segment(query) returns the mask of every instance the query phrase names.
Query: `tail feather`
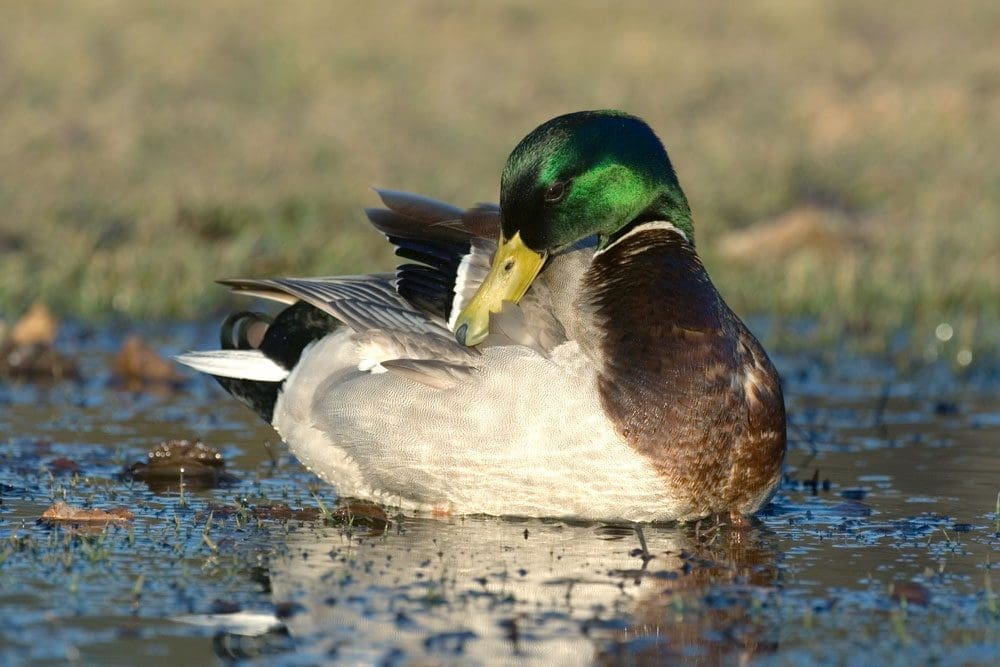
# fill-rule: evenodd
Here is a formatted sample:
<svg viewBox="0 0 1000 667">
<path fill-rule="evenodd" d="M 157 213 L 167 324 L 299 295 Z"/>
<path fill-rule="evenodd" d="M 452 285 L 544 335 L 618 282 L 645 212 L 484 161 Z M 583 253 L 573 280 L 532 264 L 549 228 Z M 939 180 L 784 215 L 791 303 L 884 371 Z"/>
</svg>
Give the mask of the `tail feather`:
<svg viewBox="0 0 1000 667">
<path fill-rule="evenodd" d="M 271 382 L 281 382 L 288 376 L 290 371 L 272 360 L 259 350 L 217 350 L 215 351 L 194 351 L 174 357 L 177 361 L 197 370 L 214 376 L 247 380 Z"/>
</svg>

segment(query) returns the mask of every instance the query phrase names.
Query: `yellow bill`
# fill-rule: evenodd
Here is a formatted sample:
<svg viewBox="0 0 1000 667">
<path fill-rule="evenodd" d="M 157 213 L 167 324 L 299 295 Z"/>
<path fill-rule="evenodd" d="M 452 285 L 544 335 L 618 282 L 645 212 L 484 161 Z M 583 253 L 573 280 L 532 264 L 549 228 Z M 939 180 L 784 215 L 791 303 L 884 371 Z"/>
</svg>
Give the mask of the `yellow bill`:
<svg viewBox="0 0 1000 667">
<path fill-rule="evenodd" d="M 455 323 L 455 337 L 462 345 L 473 346 L 485 339 L 489 332 L 489 314 L 500 312 L 504 301 L 518 302 L 522 297 L 541 269 L 546 259 L 546 254 L 535 252 L 524 245 L 518 232 L 510 240 L 504 241 L 502 237 L 500 245 L 494 257 L 489 273 L 469 303 L 461 312 Z"/>
</svg>

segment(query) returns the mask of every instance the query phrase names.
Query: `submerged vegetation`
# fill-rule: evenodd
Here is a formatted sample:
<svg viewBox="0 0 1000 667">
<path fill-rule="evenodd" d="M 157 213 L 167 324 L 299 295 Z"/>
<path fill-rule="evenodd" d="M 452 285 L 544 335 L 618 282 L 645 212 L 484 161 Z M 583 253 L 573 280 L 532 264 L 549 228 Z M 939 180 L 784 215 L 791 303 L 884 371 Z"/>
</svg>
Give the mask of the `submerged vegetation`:
<svg viewBox="0 0 1000 667">
<path fill-rule="evenodd" d="M 110 0 L 100 3 L 32 3 L 0 9 L 0 251 L 3 255 L 0 314 L 9 320 L 39 297 L 64 314 L 85 317 L 169 318 L 203 316 L 228 297 L 210 281 L 225 276 L 358 272 L 392 267 L 388 246 L 363 221 L 361 207 L 375 203 L 370 185 L 412 190 L 464 204 L 496 199 L 500 167 L 516 140 L 542 120 L 578 108 L 619 107 L 642 116 L 662 135 L 692 203 L 702 253 L 721 290 L 739 312 L 816 317 L 823 333 L 885 342 L 888 333 L 908 328 L 922 350 L 942 322 L 955 332 L 952 354 L 996 344 L 1000 332 L 1000 166 L 993 147 L 1000 143 L 1000 54 L 994 44 L 1000 6 L 986 0 L 944 6 L 935 2 L 805 4 L 789 2 L 658 4 L 574 5 L 571 22 L 562 3 L 482 5 L 473 12 L 444 3 L 175 2 L 165 6 Z"/>
</svg>

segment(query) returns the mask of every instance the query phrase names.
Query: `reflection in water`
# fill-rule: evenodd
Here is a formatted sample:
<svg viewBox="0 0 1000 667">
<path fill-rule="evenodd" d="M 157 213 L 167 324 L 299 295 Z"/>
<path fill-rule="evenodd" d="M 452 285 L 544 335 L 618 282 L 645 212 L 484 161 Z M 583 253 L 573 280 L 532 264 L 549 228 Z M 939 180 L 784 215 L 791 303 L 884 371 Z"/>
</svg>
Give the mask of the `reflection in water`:
<svg viewBox="0 0 1000 667">
<path fill-rule="evenodd" d="M 270 579 L 274 601 L 295 603 L 284 625 L 297 644 L 297 651 L 316 659 L 373 662 L 389 659 L 461 658 L 462 662 L 576 664 L 594 662 L 653 662 L 681 658 L 712 663 L 725 656 L 745 658 L 774 648 L 776 632 L 758 612 L 772 594 L 778 577 L 773 536 L 760 526 L 737 534 L 726 527 L 699 530 L 693 527 L 644 527 L 647 557 L 633 528 L 480 518 L 459 520 L 404 519 L 382 535 L 352 535 L 332 528 L 289 533 L 284 550 L 271 561 Z"/>
<path fill-rule="evenodd" d="M 723 525 L 703 533 L 692 528 L 686 529 L 686 546 L 680 553 L 666 553 L 661 556 L 660 571 L 642 572 L 654 585 L 639 597 L 632 612 L 630 624 L 599 652 L 599 663 L 658 664 L 690 661 L 698 664 L 743 663 L 756 656 L 774 651 L 778 646 L 776 618 L 763 612 L 764 606 L 773 606 L 779 575 L 774 535 L 762 527 L 738 532 Z"/>
</svg>

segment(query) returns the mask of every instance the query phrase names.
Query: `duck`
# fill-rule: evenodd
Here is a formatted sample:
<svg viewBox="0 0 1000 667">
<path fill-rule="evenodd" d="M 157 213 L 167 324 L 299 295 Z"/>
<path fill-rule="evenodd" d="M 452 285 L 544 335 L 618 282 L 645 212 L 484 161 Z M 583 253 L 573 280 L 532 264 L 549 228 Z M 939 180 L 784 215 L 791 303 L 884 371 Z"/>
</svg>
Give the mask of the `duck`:
<svg viewBox="0 0 1000 667">
<path fill-rule="evenodd" d="M 689 522 L 715 516 L 743 526 L 768 502 L 779 483 L 786 446 L 786 419 L 780 377 L 765 350 L 718 293 L 696 251 L 691 210 L 662 142 L 646 122 L 623 111 L 601 110 L 568 113 L 544 122 L 518 142 L 502 170 L 499 203 L 462 208 L 404 191 L 377 190 L 383 206 L 365 210 L 370 223 L 390 241 L 404 262 L 393 272 L 321 278 L 230 279 L 219 281 L 236 293 L 282 304 L 276 315 L 247 310 L 232 313 L 221 326 L 220 349 L 180 354 L 179 362 L 215 377 L 224 389 L 270 423 L 302 464 L 335 488 L 339 497 L 367 500 L 408 512 L 447 515 L 486 515 L 639 522 Z"/>
</svg>

